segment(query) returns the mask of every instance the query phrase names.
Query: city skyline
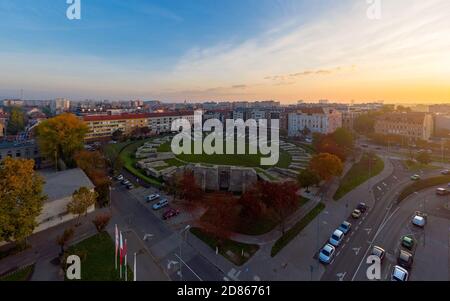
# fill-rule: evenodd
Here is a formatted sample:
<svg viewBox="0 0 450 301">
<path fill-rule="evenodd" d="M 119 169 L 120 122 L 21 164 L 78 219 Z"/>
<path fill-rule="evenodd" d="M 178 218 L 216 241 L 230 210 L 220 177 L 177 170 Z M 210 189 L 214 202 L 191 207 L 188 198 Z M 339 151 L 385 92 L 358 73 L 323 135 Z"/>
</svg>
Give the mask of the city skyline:
<svg viewBox="0 0 450 301">
<path fill-rule="evenodd" d="M 450 7 L 449 1 L 381 1 L 381 19 L 371 20 L 366 13 L 370 5 L 364 0 L 345 1 L 338 4 L 331 1 L 315 1 L 314 5 L 305 1 L 234 1 L 155 1 L 111 1 L 106 5 L 100 1 L 82 1 L 82 20 L 68 21 L 65 13 L 67 6 L 66 2 L 43 1 L 18 4 L 8 0 L 0 0 L 0 15 L 4 21 L 0 34 L 2 67 L 0 71 L 0 96 L 17 98 L 23 88 L 25 99 L 67 97 L 74 100 L 93 99 L 159 99 L 163 101 L 184 101 L 257 100 L 274 99 L 284 104 L 295 103 L 301 99 L 316 101 L 322 99 L 363 102 L 383 100 L 387 103 L 437 103 L 450 102 L 450 62 L 448 56 L 450 48 L 450 20 L 445 16 Z"/>
</svg>

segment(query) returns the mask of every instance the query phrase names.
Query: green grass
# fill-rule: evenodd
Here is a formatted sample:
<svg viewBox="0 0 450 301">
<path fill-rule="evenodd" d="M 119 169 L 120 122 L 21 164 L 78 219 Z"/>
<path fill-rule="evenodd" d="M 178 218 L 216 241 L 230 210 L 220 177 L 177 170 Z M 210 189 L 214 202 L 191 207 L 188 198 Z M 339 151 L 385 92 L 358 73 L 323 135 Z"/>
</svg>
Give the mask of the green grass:
<svg viewBox="0 0 450 301">
<path fill-rule="evenodd" d="M 193 163 L 202 163 L 214 165 L 227 165 L 249 167 L 259 167 L 263 169 L 269 168 L 274 166 L 261 166 L 260 161 L 262 157 L 269 157 L 258 154 L 253 155 L 249 154 L 240 155 L 236 154 L 231 155 L 229 154 L 216 154 L 210 155 L 202 154 L 198 155 L 192 154 L 182 154 L 177 156 L 177 158 L 183 161 Z M 278 163 L 275 166 L 283 168 L 288 168 L 291 162 L 291 156 L 286 152 L 280 149 L 280 155 Z M 171 147 L 169 141 L 168 143 L 163 144 L 158 148 L 158 152 L 171 152 Z"/>
<path fill-rule="evenodd" d="M 340 185 L 334 196 L 334 200 L 338 200 L 357 187 L 371 178 L 376 176 L 382 172 L 384 168 L 384 163 L 382 159 L 377 156 L 373 154 L 369 154 L 365 153 L 362 157 L 360 161 L 354 164 L 341 181 Z"/>
<path fill-rule="evenodd" d="M 102 232 L 87 239 L 71 247 L 67 250 L 67 254 L 78 254 L 82 260 L 81 265 L 81 277 L 82 281 L 120 281 L 119 271 L 115 269 L 114 257 L 115 255 L 115 248 L 114 243 L 108 233 Z M 128 280 L 132 282 L 133 276 L 132 271 L 128 267 Z"/>
<path fill-rule="evenodd" d="M 450 183 L 450 177 L 448 174 L 447 176 L 443 175 L 442 176 L 438 176 L 426 179 L 423 179 L 415 182 L 409 185 L 402 190 L 399 195 L 397 199 L 398 203 L 402 201 L 415 192 L 436 186 L 445 184 Z"/>
<path fill-rule="evenodd" d="M 403 162 L 404 165 L 409 171 L 414 172 L 424 170 L 435 170 L 440 168 L 438 167 L 427 164 L 424 164 L 410 160 L 406 160 L 404 161 Z"/>
<path fill-rule="evenodd" d="M 290 229 L 282 236 L 275 242 L 271 250 L 271 256 L 274 257 L 300 233 L 316 216 L 320 214 L 325 207 L 324 203 L 320 203 L 315 207 L 305 216 Z"/>
<path fill-rule="evenodd" d="M 0 278 L 0 281 L 28 281 L 31 277 L 34 271 L 34 264 L 33 264 L 20 269 L 14 272 Z"/>
<path fill-rule="evenodd" d="M 224 239 L 220 243 L 218 239 L 206 232 L 199 228 L 191 228 L 190 230 L 192 234 L 193 234 L 209 246 L 215 251 L 217 246 L 219 253 L 228 260 L 239 266 L 243 265 L 250 258 L 259 250 L 259 246 L 254 244 L 247 244 L 234 241 L 229 239 Z M 230 251 L 234 254 L 231 255 L 226 251 Z M 247 258 L 245 254 L 249 254 Z M 244 256 L 242 256 L 243 252 Z"/>
</svg>

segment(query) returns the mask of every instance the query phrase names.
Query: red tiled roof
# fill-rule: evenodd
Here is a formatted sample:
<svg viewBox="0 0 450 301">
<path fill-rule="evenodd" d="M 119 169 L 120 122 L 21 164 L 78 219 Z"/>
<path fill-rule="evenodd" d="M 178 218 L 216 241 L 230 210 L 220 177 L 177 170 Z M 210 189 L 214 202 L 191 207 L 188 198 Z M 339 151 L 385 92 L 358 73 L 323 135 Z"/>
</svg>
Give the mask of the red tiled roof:
<svg viewBox="0 0 450 301">
<path fill-rule="evenodd" d="M 126 113 L 118 115 L 87 115 L 83 116 L 83 120 L 86 121 L 100 121 L 115 120 L 134 119 L 138 119 L 154 117 L 164 117 L 181 116 L 192 115 L 195 113 L 192 111 L 178 111 L 177 112 L 173 112 L 151 113 L 133 113 L 135 114 Z"/>
</svg>

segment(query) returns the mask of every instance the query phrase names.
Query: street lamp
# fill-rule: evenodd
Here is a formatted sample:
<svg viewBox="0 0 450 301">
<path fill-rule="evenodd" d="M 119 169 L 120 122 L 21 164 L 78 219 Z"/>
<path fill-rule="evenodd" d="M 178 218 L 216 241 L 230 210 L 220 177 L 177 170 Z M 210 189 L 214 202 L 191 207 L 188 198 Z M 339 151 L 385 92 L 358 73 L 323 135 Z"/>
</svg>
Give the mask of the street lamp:
<svg viewBox="0 0 450 301">
<path fill-rule="evenodd" d="M 180 263 L 180 280 L 183 281 L 182 272 L 182 248 L 181 250 L 182 243 L 183 233 L 190 229 L 190 227 L 192 226 L 188 225 L 186 227 L 179 232 L 180 238 L 179 245 Z"/>
</svg>

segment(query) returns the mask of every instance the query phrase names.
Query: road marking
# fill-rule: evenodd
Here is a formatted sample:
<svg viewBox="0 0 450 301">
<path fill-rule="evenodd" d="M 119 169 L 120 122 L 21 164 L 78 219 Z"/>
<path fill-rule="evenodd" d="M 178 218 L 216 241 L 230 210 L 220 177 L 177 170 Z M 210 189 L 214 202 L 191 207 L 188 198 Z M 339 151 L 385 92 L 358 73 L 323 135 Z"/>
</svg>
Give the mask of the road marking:
<svg viewBox="0 0 450 301">
<path fill-rule="evenodd" d="M 325 225 L 329 224 L 325 221 L 323 221 L 323 224 Z"/>
<path fill-rule="evenodd" d="M 343 281 L 347 273 L 345 272 L 343 273 L 337 273 L 336 275 L 339 280 L 339 281 Z"/>
<path fill-rule="evenodd" d="M 384 181 L 382 184 L 386 187 L 387 187 L 387 185 Z"/>
<path fill-rule="evenodd" d="M 154 235 L 152 234 L 145 234 L 143 238 L 143 241 L 147 241 L 148 238 L 153 238 Z"/>
<path fill-rule="evenodd" d="M 378 185 L 377 188 L 379 191 L 383 191 L 382 190 Z"/>
<path fill-rule="evenodd" d="M 184 262 L 176 253 L 175 255 L 181 262 L 182 263 L 201 281 L 203 281 L 191 268 L 191 267 Z"/>
<path fill-rule="evenodd" d="M 356 257 L 359 253 L 361 249 L 361 247 L 356 247 L 358 248 L 353 248 L 354 253 L 355 251 L 355 255 Z"/>
<path fill-rule="evenodd" d="M 370 234 L 372 230 L 372 228 L 366 228 L 363 230 L 367 232 L 367 235 L 371 235 Z"/>
<path fill-rule="evenodd" d="M 337 258 L 339 256 L 341 251 L 338 251 L 338 253 L 336 255 Z"/>
<path fill-rule="evenodd" d="M 177 261 L 172 260 L 168 260 L 167 269 L 169 270 L 173 267 L 171 266 L 175 266 L 179 264 L 179 262 Z"/>
</svg>

